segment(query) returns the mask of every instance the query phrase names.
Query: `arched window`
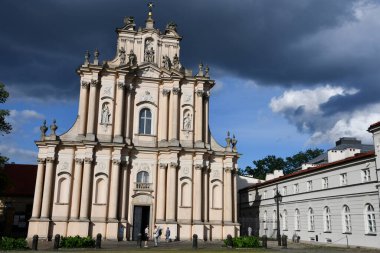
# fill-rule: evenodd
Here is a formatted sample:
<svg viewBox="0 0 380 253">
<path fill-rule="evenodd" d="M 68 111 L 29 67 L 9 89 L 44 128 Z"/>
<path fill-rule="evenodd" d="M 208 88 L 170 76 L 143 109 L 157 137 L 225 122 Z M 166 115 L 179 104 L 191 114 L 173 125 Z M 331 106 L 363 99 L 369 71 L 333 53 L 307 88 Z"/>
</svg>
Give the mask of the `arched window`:
<svg viewBox="0 0 380 253">
<path fill-rule="evenodd" d="M 139 183 L 149 183 L 149 173 L 145 171 L 141 171 L 137 173 L 137 175 L 136 182 Z"/>
<path fill-rule="evenodd" d="M 152 113 L 151 112 L 148 108 L 145 108 L 141 110 L 139 116 L 139 133 L 142 134 L 151 134 L 152 117 Z"/>
<path fill-rule="evenodd" d="M 267 229 L 267 211 L 264 211 L 263 222 L 263 228 L 266 229 Z"/>
<path fill-rule="evenodd" d="M 342 215 L 342 223 L 343 233 L 351 233 L 352 231 L 351 220 L 351 216 L 349 207 L 346 205 L 343 206 Z"/>
<path fill-rule="evenodd" d="M 283 215 L 283 230 L 288 230 L 288 219 L 287 210 L 284 210 Z"/>
<path fill-rule="evenodd" d="M 221 186 L 217 184 L 218 185 L 214 185 L 212 189 L 212 207 L 215 208 L 222 208 L 222 195 Z"/>
<path fill-rule="evenodd" d="M 95 198 L 95 203 L 98 204 L 106 204 L 107 200 L 107 187 L 105 179 L 101 178 L 100 178 L 96 180 Z"/>
<path fill-rule="evenodd" d="M 324 209 L 324 216 L 323 214 L 324 220 L 324 232 L 331 232 L 331 215 L 330 208 L 326 206 Z"/>
<path fill-rule="evenodd" d="M 365 229 L 367 234 L 376 233 L 376 227 L 375 212 L 373 206 L 370 204 L 366 204 L 365 209 L 365 221 L 366 227 Z"/>
<path fill-rule="evenodd" d="M 275 209 L 273 212 L 273 229 L 277 229 L 277 213 Z"/>
<path fill-rule="evenodd" d="M 60 178 L 58 182 L 57 200 L 58 203 L 65 204 L 69 202 L 69 179 L 68 179 L 64 177 L 62 178 Z"/>
<path fill-rule="evenodd" d="M 310 231 L 314 231 L 315 229 L 314 217 L 314 213 L 312 208 L 309 208 L 308 213 L 308 230 Z"/>
<path fill-rule="evenodd" d="M 300 213 L 299 209 L 295 209 L 295 230 L 300 230 Z"/>
<path fill-rule="evenodd" d="M 191 193 L 190 184 L 186 182 L 184 182 L 181 186 L 181 206 L 184 207 L 190 207 L 191 205 Z"/>
</svg>

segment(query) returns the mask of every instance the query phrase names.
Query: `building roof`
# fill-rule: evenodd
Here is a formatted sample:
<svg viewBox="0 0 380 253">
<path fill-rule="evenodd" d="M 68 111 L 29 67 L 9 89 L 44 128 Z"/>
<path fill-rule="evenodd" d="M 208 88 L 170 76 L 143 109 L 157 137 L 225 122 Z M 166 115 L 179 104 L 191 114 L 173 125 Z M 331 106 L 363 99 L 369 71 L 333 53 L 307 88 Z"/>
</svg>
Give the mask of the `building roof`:
<svg viewBox="0 0 380 253">
<path fill-rule="evenodd" d="M 3 195 L 5 196 L 20 197 L 33 197 L 34 195 L 37 171 L 37 165 L 15 164 L 5 164 L 4 168 L 2 169 L 8 177 L 10 182 L 10 186 L 8 187 Z"/>
<path fill-rule="evenodd" d="M 242 191 L 259 187 L 271 184 L 276 182 L 280 182 L 283 180 L 298 176 L 325 169 L 335 166 L 341 165 L 355 161 L 368 158 L 375 157 L 375 152 L 373 151 L 368 151 L 370 152 L 363 153 L 359 153 L 351 157 L 349 157 L 345 159 L 333 162 L 319 165 L 315 167 L 310 167 L 304 170 L 300 170 L 293 173 L 275 178 L 274 179 L 259 183 L 254 184 L 251 186 L 242 189 L 239 191 Z"/>
<path fill-rule="evenodd" d="M 380 127 L 380 121 L 378 122 L 377 122 L 373 124 L 371 124 L 367 131 L 371 132 L 371 130 L 373 130 L 375 128 Z"/>
</svg>

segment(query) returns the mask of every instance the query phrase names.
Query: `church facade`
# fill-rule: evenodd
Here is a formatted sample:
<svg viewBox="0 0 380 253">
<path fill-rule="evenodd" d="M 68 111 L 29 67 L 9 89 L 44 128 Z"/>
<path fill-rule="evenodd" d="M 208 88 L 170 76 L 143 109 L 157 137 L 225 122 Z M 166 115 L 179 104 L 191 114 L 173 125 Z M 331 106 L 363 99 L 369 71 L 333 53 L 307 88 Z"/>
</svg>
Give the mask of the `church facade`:
<svg viewBox="0 0 380 253">
<path fill-rule="evenodd" d="M 45 125 L 41 127 L 41 140 L 36 141 L 38 148 L 38 168 L 32 216 L 29 223 L 28 238 L 36 234 L 41 238 L 50 238 L 56 234 L 67 236 L 96 236 L 99 232 L 107 239 L 132 240 L 148 226 L 152 234 L 154 225 L 171 229 L 171 239 L 189 240 L 194 233 L 204 240 L 223 239 L 229 234 L 238 235 L 236 175 L 238 154 L 236 150 L 236 140 L 227 136 L 227 146 L 220 146 L 212 136 L 209 129 L 209 100 L 210 92 L 215 83 L 209 76 L 209 69 L 200 64 L 198 73 L 194 75 L 180 64 L 180 36 L 174 23 L 169 23 L 163 33 L 157 30 L 150 10 L 145 27 L 137 29 L 133 18 L 125 18 L 123 27 L 117 30 L 117 52 L 114 59 L 99 64 L 99 52 L 95 51 L 93 60 L 87 52 L 84 64 L 77 69 L 80 80 L 79 110 L 76 121 L 71 129 L 58 137 L 55 132 L 57 128 L 55 122 L 51 125 L 49 135 Z"/>
</svg>

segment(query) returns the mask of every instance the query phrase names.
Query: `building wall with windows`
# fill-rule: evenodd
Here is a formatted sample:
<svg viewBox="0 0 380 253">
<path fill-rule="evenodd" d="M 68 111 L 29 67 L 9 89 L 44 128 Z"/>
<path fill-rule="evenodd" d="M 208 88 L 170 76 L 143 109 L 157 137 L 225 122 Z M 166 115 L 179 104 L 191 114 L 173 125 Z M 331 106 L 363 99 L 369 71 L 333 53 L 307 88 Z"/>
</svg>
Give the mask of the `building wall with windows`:
<svg viewBox="0 0 380 253">
<path fill-rule="evenodd" d="M 38 168 L 32 217 L 30 221 L 28 237 L 38 234 L 42 238 L 49 238 L 56 234 L 67 236 L 77 235 L 93 237 L 100 233 L 107 239 L 134 239 L 148 226 L 152 234 L 154 225 L 171 229 L 171 239 L 189 240 L 196 233 L 200 239 L 223 239 L 228 234 L 238 234 L 237 214 L 236 165 L 238 157 L 235 138 L 228 137 L 226 146 L 218 145 L 209 132 L 209 100 L 210 92 L 215 83 L 209 76 L 209 68 L 200 64 L 198 72 L 194 75 L 180 64 L 180 37 L 174 23 L 170 22 L 162 33 L 154 27 L 154 20 L 150 11 L 144 28 L 136 29 L 133 17 L 125 18 L 123 27 L 118 29 L 117 48 L 115 58 L 100 65 L 99 52 L 95 51 L 93 61 L 87 53 L 84 64 L 77 69 L 80 80 L 79 108 L 77 120 L 71 129 L 58 137 L 55 133 L 56 128 L 55 121 L 50 127 L 50 134 L 46 135 L 46 126 L 41 127 L 41 140 L 36 142 L 39 149 L 38 158 Z"/>
<path fill-rule="evenodd" d="M 239 191 L 239 221 L 241 225 L 241 234 L 247 234 L 250 229 L 253 234 L 275 238 L 277 233 L 276 218 L 277 207 L 274 197 L 278 189 L 282 196 L 279 207 L 280 217 L 280 233 L 287 235 L 289 239 L 298 236 L 304 241 L 323 242 L 337 244 L 345 244 L 370 247 L 380 247 L 379 203 L 379 166 L 377 161 L 379 157 L 380 131 L 380 123 L 371 126 L 369 130 L 374 134 L 374 141 L 375 151 L 354 154 L 343 159 L 301 170 L 289 175 L 282 176 L 252 185 Z"/>
</svg>

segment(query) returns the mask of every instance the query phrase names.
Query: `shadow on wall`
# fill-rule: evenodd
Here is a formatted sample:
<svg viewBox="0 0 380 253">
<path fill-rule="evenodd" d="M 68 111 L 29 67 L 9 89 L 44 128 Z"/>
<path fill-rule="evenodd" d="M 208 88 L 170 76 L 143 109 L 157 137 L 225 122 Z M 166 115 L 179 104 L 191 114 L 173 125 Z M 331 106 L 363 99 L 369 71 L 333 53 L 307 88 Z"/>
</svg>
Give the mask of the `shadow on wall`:
<svg viewBox="0 0 380 253">
<path fill-rule="evenodd" d="M 257 188 L 255 193 L 246 191 L 246 192 L 240 194 L 240 200 L 239 207 L 240 211 L 239 222 L 241 224 L 240 235 L 242 236 L 246 236 L 250 235 L 259 236 L 260 226 L 260 213 L 259 209 L 261 202 L 261 197 L 258 193 Z M 254 196 L 251 195 L 254 194 Z"/>
</svg>

